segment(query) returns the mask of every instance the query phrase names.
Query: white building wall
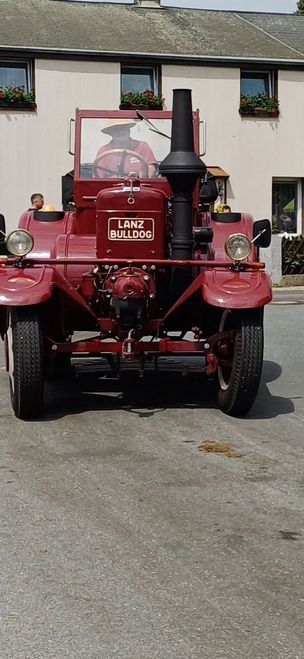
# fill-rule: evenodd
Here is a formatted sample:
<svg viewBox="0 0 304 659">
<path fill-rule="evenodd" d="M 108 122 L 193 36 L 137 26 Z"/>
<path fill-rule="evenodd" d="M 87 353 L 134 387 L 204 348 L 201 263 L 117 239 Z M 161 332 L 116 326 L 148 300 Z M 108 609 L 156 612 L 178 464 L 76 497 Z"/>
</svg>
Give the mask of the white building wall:
<svg viewBox="0 0 304 659">
<path fill-rule="evenodd" d="M 255 218 L 267 217 L 271 218 L 272 204 L 272 177 L 304 177 L 304 160 L 303 155 L 304 133 L 303 111 L 304 103 L 304 71 L 279 71 L 278 88 L 278 95 L 280 103 L 280 115 L 278 119 L 255 117 L 241 117 L 238 112 L 240 97 L 240 70 L 223 67 L 187 67 L 163 65 L 162 70 L 162 84 L 163 94 L 170 108 L 173 87 L 191 87 L 193 91 L 193 108 L 199 108 L 201 116 L 207 123 L 207 152 L 204 158 L 207 165 L 219 165 L 230 174 L 228 189 L 228 201 L 235 212 L 240 210 L 252 213 Z"/>
<path fill-rule="evenodd" d="M 229 173 L 228 200 L 233 209 L 251 212 L 256 218 L 271 217 L 271 199 L 272 177 L 293 177 L 300 178 L 304 176 L 303 146 L 304 142 L 304 124 L 302 117 L 304 102 L 304 71 L 283 71 L 279 72 L 279 85 L 280 115 L 279 119 L 241 117 L 238 112 L 240 93 L 240 72 L 238 68 L 162 65 L 162 91 L 166 101 L 166 108 L 170 110 L 172 99 L 172 89 L 180 87 L 193 88 L 193 108 L 199 108 L 201 116 L 207 123 L 207 153 L 204 159 L 208 165 L 219 165 Z M 0 161 L 0 211 L 5 214 L 9 228 L 14 228 L 18 222 L 20 213 L 30 205 L 29 198 L 32 192 L 41 191 L 45 196 L 46 202 L 61 208 L 61 176 L 73 168 L 73 157 L 68 154 L 68 135 L 69 119 L 74 117 L 76 106 L 85 109 L 115 109 L 119 108 L 120 86 L 120 63 L 43 60 L 35 61 L 35 78 L 37 113 L 29 112 L 0 110 L 0 134 L 1 138 Z"/>
<path fill-rule="evenodd" d="M 75 108 L 90 109 L 109 109 L 118 108 L 119 94 L 120 66 L 116 63 L 44 60 L 35 60 L 35 79 L 37 112 L 6 110 L 0 110 L 0 134 L 1 138 L 0 161 L 0 210 L 6 217 L 7 227 L 11 229 L 16 227 L 21 213 L 30 206 L 30 195 L 34 192 L 43 192 L 46 202 L 61 208 L 61 176 L 73 168 L 73 158 L 68 152 L 69 119 L 75 117 Z"/>
</svg>

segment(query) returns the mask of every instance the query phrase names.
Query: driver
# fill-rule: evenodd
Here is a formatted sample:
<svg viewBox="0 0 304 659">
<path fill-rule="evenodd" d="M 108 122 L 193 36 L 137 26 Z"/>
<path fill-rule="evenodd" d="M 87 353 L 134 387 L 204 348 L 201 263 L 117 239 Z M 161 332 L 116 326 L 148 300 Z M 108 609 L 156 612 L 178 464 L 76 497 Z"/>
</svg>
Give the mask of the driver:
<svg viewBox="0 0 304 659">
<path fill-rule="evenodd" d="M 147 142 L 136 140 L 130 136 L 130 129 L 137 124 L 127 119 L 118 119 L 112 121 L 110 125 L 100 131 L 111 136 L 110 142 L 100 148 L 97 153 L 94 166 L 95 172 L 95 177 L 102 178 L 119 178 L 124 177 L 133 171 L 142 178 L 155 176 L 157 167 L 156 163 L 156 159 L 150 147 Z M 109 150 L 118 149 L 116 153 L 107 153 Z M 139 155 L 138 159 L 135 154 Z"/>
</svg>

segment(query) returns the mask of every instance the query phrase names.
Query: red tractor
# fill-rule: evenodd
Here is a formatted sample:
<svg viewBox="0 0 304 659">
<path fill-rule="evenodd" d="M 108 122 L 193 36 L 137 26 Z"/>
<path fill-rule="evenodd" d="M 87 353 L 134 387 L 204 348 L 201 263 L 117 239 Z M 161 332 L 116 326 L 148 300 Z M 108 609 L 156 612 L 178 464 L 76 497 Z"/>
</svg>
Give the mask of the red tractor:
<svg viewBox="0 0 304 659">
<path fill-rule="evenodd" d="M 271 282 L 259 257 L 259 248 L 269 246 L 271 233 L 269 220 L 254 221 L 251 215 L 239 212 L 217 213 L 204 212 L 200 203 L 200 185 L 206 174 L 206 167 L 199 156 L 199 114 L 192 111 L 191 90 L 174 90 L 173 111 L 76 111 L 75 164 L 73 172 L 65 178 L 65 211 L 31 210 L 22 214 L 18 229 L 10 233 L 6 240 L 7 256 L 0 259 L 0 331 L 5 344 L 6 366 L 9 376 L 12 405 L 16 416 L 23 419 L 39 417 L 43 411 L 45 380 L 57 374 L 61 364 L 81 355 L 105 358 L 118 375 L 121 367 L 134 360 L 142 373 L 147 362 L 163 356 L 202 356 L 202 373 L 218 379 L 218 406 L 227 414 L 239 416 L 246 414 L 254 402 L 259 386 L 263 360 L 263 308 L 271 299 Z M 88 338 L 80 338 L 78 332 L 89 333 Z"/>
</svg>

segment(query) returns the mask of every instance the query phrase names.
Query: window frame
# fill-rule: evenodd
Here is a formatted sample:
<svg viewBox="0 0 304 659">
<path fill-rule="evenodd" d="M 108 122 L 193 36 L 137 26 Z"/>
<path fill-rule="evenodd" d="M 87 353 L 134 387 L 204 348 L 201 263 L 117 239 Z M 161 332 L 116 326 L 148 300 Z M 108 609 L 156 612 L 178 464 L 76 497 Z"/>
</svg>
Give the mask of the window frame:
<svg viewBox="0 0 304 659">
<path fill-rule="evenodd" d="M 24 91 L 27 93 L 34 89 L 35 92 L 35 62 L 33 58 L 29 58 L 23 57 L 18 58 L 4 57 L 4 56 L 0 58 L 0 66 L 7 68 L 12 68 L 12 69 L 20 67 L 25 69 L 26 84 L 24 86 Z M 5 102 L 5 100 L 1 100 L 0 108 L 10 109 L 22 109 L 35 110 L 36 106 L 35 102 L 31 103 L 24 101 L 9 102 Z M 6 90 L 6 87 L 1 88 Z M 0 80 L 0 87 L 1 85 L 1 78 Z M 17 88 L 20 85 L 16 85 Z"/>
<path fill-rule="evenodd" d="M 297 206 L 296 217 L 296 232 L 287 232 L 291 236 L 301 235 L 303 231 L 303 222 L 304 184 L 304 179 L 297 177 L 272 177 L 272 200 L 273 198 L 273 190 L 274 184 L 296 184 L 297 188 L 296 199 Z M 282 235 L 286 232 L 282 230 L 283 231 L 279 231 L 279 235 Z M 272 203 L 272 218 L 273 216 L 273 205 Z"/>
<path fill-rule="evenodd" d="M 160 84 L 161 78 L 161 71 L 159 65 L 151 64 L 131 64 L 121 63 L 120 72 L 120 95 L 127 93 L 123 91 L 122 79 L 125 72 L 123 69 L 128 69 L 131 73 L 132 69 L 134 70 L 152 70 L 153 78 L 153 87 L 152 91 L 156 96 L 161 94 Z M 147 88 L 140 90 L 140 93 L 146 91 Z M 131 89 L 126 91 L 132 91 Z"/>
<path fill-rule="evenodd" d="M 254 94 L 246 94 L 242 92 L 242 80 L 246 78 L 246 74 L 256 77 L 256 79 L 263 78 L 267 77 L 268 81 L 268 92 L 264 94 L 270 98 L 277 95 L 277 72 L 273 69 L 241 69 L 240 74 L 240 96 L 254 96 Z"/>
<path fill-rule="evenodd" d="M 279 117 L 278 84 L 278 70 L 275 68 L 262 68 L 256 67 L 240 68 L 240 101 L 239 112 L 241 116 L 246 117 L 247 114 L 249 117 L 256 116 L 261 116 L 273 118 Z M 242 82 L 250 77 L 260 78 L 265 80 L 266 76 L 268 89 L 267 93 L 258 92 L 254 94 L 246 94 L 242 89 Z M 259 95 L 262 98 L 259 100 Z M 253 99 L 251 103 L 250 99 Z"/>
</svg>

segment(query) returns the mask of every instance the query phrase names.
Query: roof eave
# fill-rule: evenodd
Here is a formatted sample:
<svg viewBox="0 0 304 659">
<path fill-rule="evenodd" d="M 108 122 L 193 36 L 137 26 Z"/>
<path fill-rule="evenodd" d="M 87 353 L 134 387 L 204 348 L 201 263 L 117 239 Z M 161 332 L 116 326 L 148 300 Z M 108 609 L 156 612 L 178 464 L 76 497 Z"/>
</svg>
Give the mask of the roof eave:
<svg viewBox="0 0 304 659">
<path fill-rule="evenodd" d="M 229 64 L 233 65 L 249 63 L 258 64 L 268 64 L 274 66 L 304 66 L 304 53 L 303 59 L 255 57 L 225 56 L 216 56 L 169 53 L 154 53 L 114 51 L 106 51 L 82 49 L 56 48 L 40 47 L 18 46 L 11 46 L 2 44 L 0 47 L 0 52 L 34 55 L 44 57 L 73 57 L 107 59 L 122 59 L 126 60 L 137 59 L 146 59 L 165 62 L 166 61 L 174 61 L 194 63 L 221 64 L 225 65 Z"/>
</svg>

